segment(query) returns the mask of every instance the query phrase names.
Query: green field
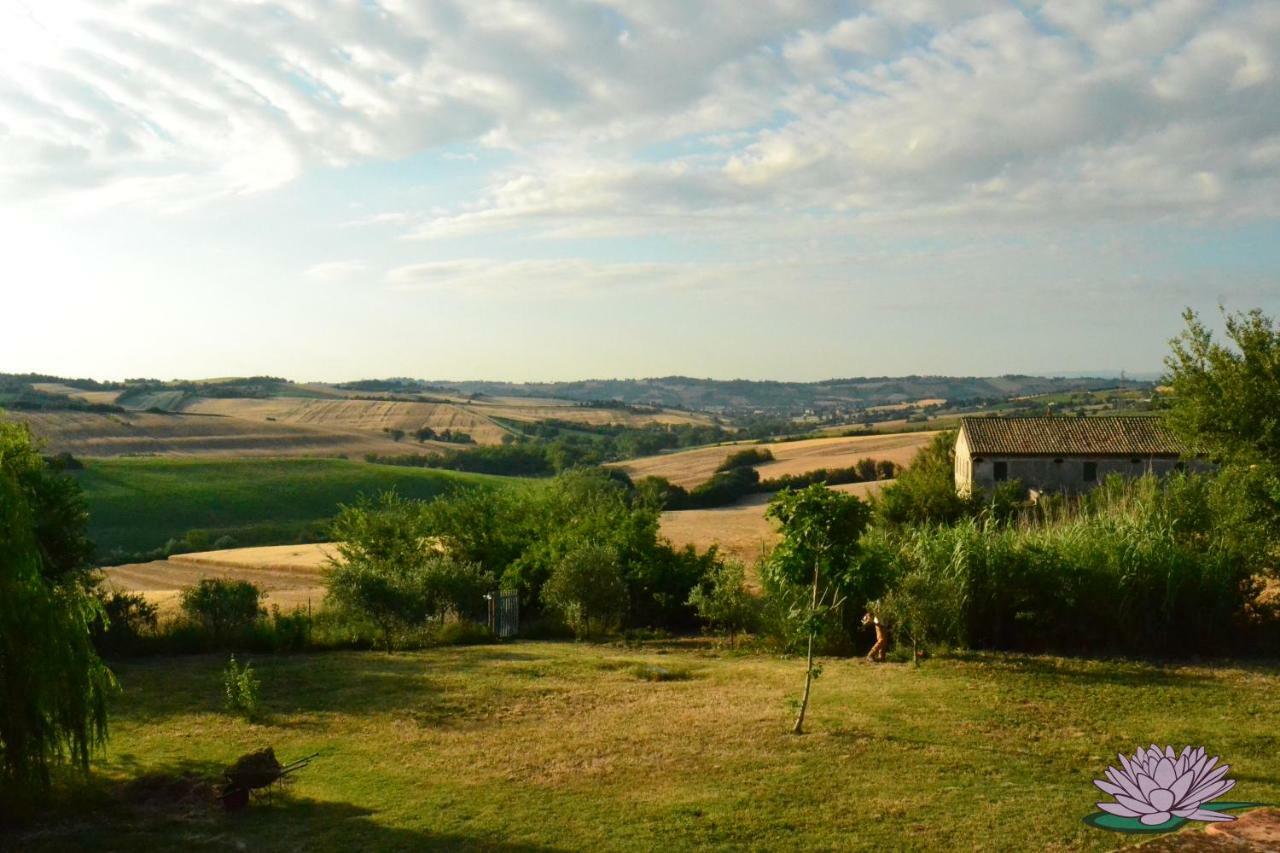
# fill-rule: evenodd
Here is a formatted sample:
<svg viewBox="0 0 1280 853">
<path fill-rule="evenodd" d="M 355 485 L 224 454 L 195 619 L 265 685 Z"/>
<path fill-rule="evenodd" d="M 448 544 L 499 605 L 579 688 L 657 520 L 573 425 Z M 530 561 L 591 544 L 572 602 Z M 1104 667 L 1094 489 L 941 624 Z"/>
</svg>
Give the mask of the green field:
<svg viewBox="0 0 1280 853">
<path fill-rule="evenodd" d="M 673 850 L 718 848 L 786 850 L 1090 850 L 1115 849 L 1138 839 L 1092 828 L 1081 822 L 1101 796 L 1091 783 L 1117 754 L 1154 742 L 1202 745 L 1231 765 L 1235 799 L 1280 803 L 1280 762 L 1275 721 L 1280 712 L 1280 669 L 1254 665 L 1172 666 L 991 655 L 874 666 L 859 659 L 829 661 L 816 687 L 807 736 L 791 736 L 789 702 L 801 684 L 802 665 L 794 660 L 725 653 L 690 643 L 640 649 L 582 644 L 521 642 L 507 646 L 444 648 L 407 653 L 348 652 L 257 658 L 266 717 L 253 725 L 221 711 L 221 656 L 151 659 L 117 667 L 123 691 L 112 705 L 112 740 L 88 788 L 62 792 L 65 821 L 55 815 L 14 843 L 24 851 L 99 850 Z M 213 777 L 237 755 L 270 744 L 282 760 L 321 752 L 284 793 L 241 814 L 223 814 L 196 780 Z M 651 667 L 663 667 L 670 680 L 644 680 Z"/>
<path fill-rule="evenodd" d="M 86 494 L 90 513 L 89 533 L 103 555 L 117 549 L 135 553 L 161 547 L 171 538 L 180 538 L 194 530 L 207 532 L 209 541 L 228 534 L 240 545 L 289 544 L 333 516 L 341 503 L 350 502 L 361 494 L 374 494 L 393 488 L 406 497 L 429 498 L 462 486 L 489 485 L 512 482 L 511 478 L 373 464 L 338 459 L 186 460 L 151 458 L 84 460 L 85 469 L 75 473 Z"/>
</svg>

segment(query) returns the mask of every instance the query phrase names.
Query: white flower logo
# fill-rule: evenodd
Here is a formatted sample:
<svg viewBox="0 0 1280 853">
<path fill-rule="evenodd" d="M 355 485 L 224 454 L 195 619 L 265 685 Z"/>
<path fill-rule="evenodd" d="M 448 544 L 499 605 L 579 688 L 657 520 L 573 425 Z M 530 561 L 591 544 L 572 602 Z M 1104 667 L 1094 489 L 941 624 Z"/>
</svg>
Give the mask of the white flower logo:
<svg viewBox="0 0 1280 853">
<path fill-rule="evenodd" d="M 1171 745 L 1162 750 L 1154 744 L 1146 749 L 1138 749 L 1132 757 L 1118 756 L 1123 769 L 1109 767 L 1105 772 L 1108 781 L 1094 780 L 1097 787 L 1115 798 L 1115 803 L 1097 802 L 1098 808 L 1113 815 L 1139 819 L 1142 824 L 1152 826 L 1163 824 L 1174 816 L 1197 821 L 1228 821 L 1236 819 L 1224 813 L 1201 808 L 1202 804 L 1215 799 L 1234 787 L 1235 781 L 1223 778 L 1229 769 L 1228 765 L 1217 766 L 1218 757 L 1207 758 L 1203 747 L 1193 749 L 1187 745 L 1176 758 Z"/>
</svg>

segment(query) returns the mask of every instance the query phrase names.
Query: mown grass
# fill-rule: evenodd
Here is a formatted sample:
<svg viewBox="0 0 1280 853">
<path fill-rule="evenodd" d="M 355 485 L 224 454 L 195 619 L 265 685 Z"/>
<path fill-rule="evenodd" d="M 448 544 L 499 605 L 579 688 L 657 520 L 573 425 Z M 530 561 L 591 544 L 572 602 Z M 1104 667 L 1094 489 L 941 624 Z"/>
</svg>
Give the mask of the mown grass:
<svg viewBox="0 0 1280 853">
<path fill-rule="evenodd" d="M 1253 666 L 1163 666 L 996 655 L 930 660 L 923 667 L 831 660 L 816 685 L 807 736 L 787 733 L 802 668 L 795 660 L 725 654 L 690 646 L 654 649 L 526 642 L 498 647 L 443 648 L 392 655 L 356 652 L 257 658 L 265 720 L 253 725 L 221 711 L 221 655 L 131 662 L 117 670 L 124 689 L 112 706 L 112 740 L 90 786 L 67 793 L 59 814 L 14 841 L 22 850 L 488 850 L 881 849 L 1103 850 L 1134 841 L 1081 823 L 1099 796 L 1091 782 L 1116 754 L 1152 742 L 1201 745 L 1231 763 L 1239 799 L 1280 802 L 1279 669 Z M 283 760 L 322 753 L 275 802 L 228 816 L 200 799 L 166 802 L 162 776 L 184 770 L 213 775 L 239 754 L 269 744 Z M 643 666 L 684 673 L 681 680 L 653 681 L 636 677 Z"/>
<path fill-rule="evenodd" d="M 118 549 L 132 553 L 161 547 L 171 538 L 182 538 L 191 530 L 206 531 L 210 540 L 229 534 L 241 545 L 289 544 L 336 514 L 339 504 L 394 488 L 404 497 L 430 498 L 462 486 L 489 485 L 510 482 L 512 478 L 371 464 L 339 459 L 270 459 L 192 460 L 151 458 L 86 460 L 77 476 L 84 490 L 90 513 L 89 534 L 103 554 Z"/>
</svg>

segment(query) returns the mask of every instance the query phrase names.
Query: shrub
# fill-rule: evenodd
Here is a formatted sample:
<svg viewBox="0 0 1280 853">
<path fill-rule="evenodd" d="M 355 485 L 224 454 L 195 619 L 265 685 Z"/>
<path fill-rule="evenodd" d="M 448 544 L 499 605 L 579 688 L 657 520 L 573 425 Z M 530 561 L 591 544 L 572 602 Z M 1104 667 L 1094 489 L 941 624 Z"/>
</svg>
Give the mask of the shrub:
<svg viewBox="0 0 1280 853">
<path fill-rule="evenodd" d="M 425 560 L 420 570 L 419 580 L 428 615 L 442 621 L 450 615 L 463 619 L 477 620 L 485 617 L 487 610 L 485 595 L 495 588 L 495 580 L 492 574 L 484 570 L 479 563 L 461 561 L 450 556 L 436 555 Z"/>
<path fill-rule="evenodd" d="M 616 630 L 627 607 L 627 591 L 617 551 L 611 547 L 583 542 L 570 550 L 555 567 L 543 590 L 543 597 L 548 607 L 560 615 L 578 638 L 607 633 Z"/>
<path fill-rule="evenodd" d="M 212 545 L 213 550 L 223 550 L 235 548 L 238 544 L 236 539 L 230 535 L 223 535 L 215 540 Z"/>
<path fill-rule="evenodd" d="M 240 715 L 247 719 L 253 719 L 257 714 L 259 703 L 259 693 L 260 683 L 253 671 L 251 663 L 247 663 L 242 666 L 238 664 L 233 653 L 224 672 L 224 701 L 226 709 L 231 713 Z"/>
<path fill-rule="evenodd" d="M 751 467 L 774 459 L 772 452 L 767 448 L 748 448 L 729 454 L 716 469 L 717 472 L 731 471 L 738 468 Z"/>
<path fill-rule="evenodd" d="M 94 643 L 102 654 L 130 654 L 139 650 L 145 637 L 154 635 L 158 626 L 158 611 L 155 605 L 149 603 L 142 594 L 117 591 L 99 594 L 104 618 L 95 624 Z"/>
<path fill-rule="evenodd" d="M 742 497 L 755 492 L 759 483 L 759 474 L 753 467 L 737 467 L 716 473 L 712 477 L 689 492 L 686 502 L 688 508 L 706 508 L 726 505 L 735 502 Z"/>
<path fill-rule="evenodd" d="M 1200 534 L 1177 530 L 1178 519 L 1165 515 L 1159 500 L 1115 502 L 1105 509 L 1078 508 L 1065 516 L 1014 526 L 970 519 L 949 527 L 921 527 L 902 535 L 896 557 L 905 600 L 940 594 L 952 604 L 956 636 L 970 647 L 1080 653 L 1110 652 L 1167 655 L 1220 653 L 1250 648 L 1249 614 L 1260 583 L 1231 553 Z M 923 623 L 951 624 L 942 614 L 921 618 Z"/>
<path fill-rule="evenodd" d="M 180 597 L 181 608 L 185 616 L 193 623 L 203 627 L 215 644 L 222 645 L 242 637 L 253 624 L 263 613 L 260 603 L 264 592 L 260 587 L 248 581 L 217 578 L 204 578 L 196 585 L 183 590 Z"/>
<path fill-rule="evenodd" d="M 731 647 L 735 644 L 735 634 L 754 629 L 758 617 L 759 601 L 745 587 L 745 566 L 739 561 L 731 560 L 717 563 L 704 579 L 702 584 L 694 588 L 688 600 L 706 624 L 728 632 Z"/>
<path fill-rule="evenodd" d="M 954 432 L 940 432 L 929 444 L 918 452 L 909 467 L 899 473 L 894 483 L 885 487 L 873 500 L 878 522 L 889 525 L 913 525 L 939 523 L 951 523 L 976 513 L 975 501 L 957 494 L 954 477 Z"/>
</svg>

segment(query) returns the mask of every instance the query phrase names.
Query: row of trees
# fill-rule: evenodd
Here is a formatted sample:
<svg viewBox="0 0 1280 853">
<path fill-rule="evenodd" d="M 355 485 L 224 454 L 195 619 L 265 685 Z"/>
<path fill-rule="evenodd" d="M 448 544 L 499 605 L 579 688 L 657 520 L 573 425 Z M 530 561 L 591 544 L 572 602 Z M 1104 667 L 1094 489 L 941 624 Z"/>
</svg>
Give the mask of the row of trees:
<svg viewBox="0 0 1280 853">
<path fill-rule="evenodd" d="M 499 588 L 519 590 L 523 614 L 531 618 L 555 615 L 581 634 L 621 626 L 693 627 L 697 618 L 688 596 L 718 559 L 715 553 L 700 554 L 691 547 L 676 549 L 658 536 L 659 505 L 618 473 L 600 469 L 575 469 L 534 487 L 493 490 L 467 490 L 422 503 L 387 494 L 342 508 L 333 531 L 341 553 L 330 577 L 329 593 L 336 605 L 378 621 L 385 644 L 392 648 L 396 638 L 427 619 L 471 615 L 484 606 L 483 593 Z"/>
</svg>

